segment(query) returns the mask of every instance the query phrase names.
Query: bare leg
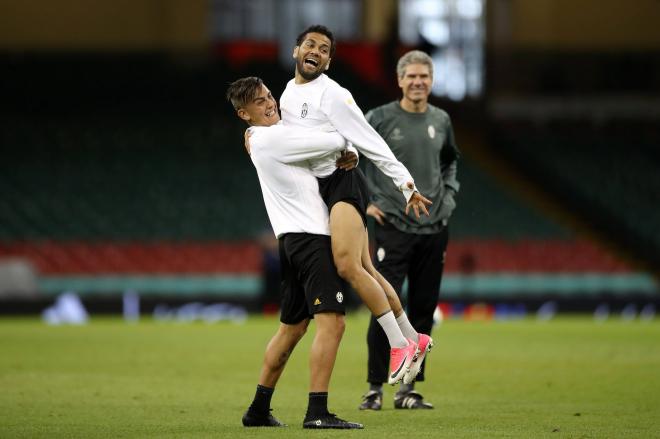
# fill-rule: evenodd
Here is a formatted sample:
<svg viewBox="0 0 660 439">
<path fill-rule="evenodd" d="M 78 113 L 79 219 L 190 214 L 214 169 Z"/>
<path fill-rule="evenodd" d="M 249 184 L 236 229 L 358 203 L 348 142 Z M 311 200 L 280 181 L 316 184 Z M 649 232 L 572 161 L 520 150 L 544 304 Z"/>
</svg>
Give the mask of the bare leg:
<svg viewBox="0 0 660 439">
<path fill-rule="evenodd" d="M 333 257 L 339 274 L 345 280 L 350 283 L 365 304 L 370 310 L 374 316 L 380 316 L 387 312 L 391 309 L 384 291 L 380 284 L 364 269 L 362 261 L 362 255 L 366 238 L 366 231 L 360 215 L 354 206 L 345 202 L 338 202 L 332 208 L 330 215 L 330 225 Z"/>
<path fill-rule="evenodd" d="M 310 358 L 310 392 L 328 392 L 329 383 L 340 342 L 344 333 L 345 325 L 344 316 L 340 314 L 331 312 L 315 314 L 314 318 L 316 325 L 316 333 L 311 347 Z"/>
<path fill-rule="evenodd" d="M 384 291 L 399 326 L 404 336 L 417 342 L 419 336 L 417 332 L 411 324 L 408 318 L 404 313 L 400 299 L 392 285 L 381 274 L 373 265 L 369 254 L 368 239 L 368 234 L 365 234 L 365 240 L 364 249 L 362 255 L 362 263 L 365 269 L 380 284 Z"/>
<path fill-rule="evenodd" d="M 297 324 L 291 325 L 281 323 L 276 333 L 268 344 L 266 349 L 262 368 L 259 379 L 259 384 L 266 387 L 274 388 L 281 375 L 288 360 L 294 348 L 305 333 L 310 320 L 308 318 Z"/>
<path fill-rule="evenodd" d="M 383 290 L 386 296 L 390 306 L 395 316 L 398 317 L 403 311 L 403 309 L 399 298 L 393 286 L 377 271 L 372 262 L 369 251 L 369 244 L 368 233 L 365 234 L 364 244 L 362 254 L 362 264 L 365 270 L 376 280 Z"/>
<path fill-rule="evenodd" d="M 362 424 L 349 422 L 341 419 L 328 411 L 328 391 L 330 378 L 333 370 L 339 345 L 345 329 L 344 315 L 335 312 L 315 313 L 314 318 L 317 327 L 310 354 L 310 388 L 308 408 L 303 423 L 303 428 L 326 428 L 349 429 L 359 429 L 363 428 Z"/>
</svg>

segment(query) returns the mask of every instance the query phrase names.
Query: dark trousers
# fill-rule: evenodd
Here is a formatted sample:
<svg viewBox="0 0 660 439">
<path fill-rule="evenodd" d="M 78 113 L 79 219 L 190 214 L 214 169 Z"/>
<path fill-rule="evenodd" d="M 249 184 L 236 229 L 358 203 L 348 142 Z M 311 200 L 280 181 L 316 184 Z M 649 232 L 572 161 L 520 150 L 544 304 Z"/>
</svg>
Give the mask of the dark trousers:
<svg viewBox="0 0 660 439">
<path fill-rule="evenodd" d="M 444 227 L 440 233 L 423 235 L 401 232 L 387 222 L 383 227 L 376 223 L 375 234 L 376 251 L 375 256 L 375 267 L 392 285 L 400 297 L 404 279 L 408 277 L 408 296 L 406 312 L 411 323 L 417 332 L 430 334 L 433 324 L 433 315 L 438 302 L 440 286 L 444 267 L 444 259 L 448 241 L 448 228 Z M 383 383 L 387 381 L 390 349 L 387 337 L 379 324 L 372 315 L 367 335 L 368 353 L 368 383 Z M 423 365 L 416 381 L 424 381 L 425 364 Z"/>
</svg>

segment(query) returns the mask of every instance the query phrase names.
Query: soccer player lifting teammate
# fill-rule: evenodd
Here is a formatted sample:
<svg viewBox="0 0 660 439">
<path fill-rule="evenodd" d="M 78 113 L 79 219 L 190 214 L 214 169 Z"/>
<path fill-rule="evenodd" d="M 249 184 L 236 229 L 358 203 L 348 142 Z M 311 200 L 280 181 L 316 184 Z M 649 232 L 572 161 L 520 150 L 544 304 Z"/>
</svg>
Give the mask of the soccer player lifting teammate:
<svg viewBox="0 0 660 439">
<path fill-rule="evenodd" d="M 281 324 L 267 346 L 255 395 L 242 420 L 245 427 L 278 427 L 284 425 L 270 413 L 270 402 L 277 383 L 293 350 L 306 331 L 311 317 L 316 320 L 316 332 L 310 351 L 310 387 L 308 408 L 302 428 L 328 428 L 349 429 L 362 428 L 361 424 L 345 421 L 330 413 L 327 408 L 328 388 L 338 349 L 345 328 L 341 280 L 337 274 L 331 254 L 327 209 L 319 194 L 317 180 L 308 169 L 298 163 L 313 157 L 345 149 L 345 141 L 340 135 L 319 130 L 290 130 L 281 125 L 276 103 L 270 92 L 258 77 L 241 78 L 230 85 L 227 94 L 239 117 L 251 125 L 252 140 L 246 146 L 257 172 L 267 212 L 279 244 L 282 282 Z M 340 161 L 350 161 L 345 154 Z"/>
</svg>

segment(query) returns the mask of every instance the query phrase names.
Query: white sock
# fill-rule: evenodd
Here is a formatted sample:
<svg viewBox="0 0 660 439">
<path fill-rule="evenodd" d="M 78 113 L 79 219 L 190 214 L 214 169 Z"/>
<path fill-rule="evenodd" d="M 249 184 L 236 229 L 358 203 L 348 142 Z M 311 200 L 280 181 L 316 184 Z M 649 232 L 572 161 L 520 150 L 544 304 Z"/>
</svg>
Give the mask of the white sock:
<svg viewBox="0 0 660 439">
<path fill-rule="evenodd" d="M 396 316 L 396 321 L 402 332 L 405 337 L 411 339 L 416 342 L 418 342 L 419 336 L 418 332 L 415 330 L 409 321 L 405 311 L 401 311 L 403 312 L 397 317 Z"/>
<path fill-rule="evenodd" d="M 378 318 L 377 317 L 377 322 L 381 325 L 388 339 L 391 348 L 399 348 L 407 346 L 408 342 L 404 336 L 398 324 L 393 312 L 391 310 L 386 313 Z"/>
</svg>

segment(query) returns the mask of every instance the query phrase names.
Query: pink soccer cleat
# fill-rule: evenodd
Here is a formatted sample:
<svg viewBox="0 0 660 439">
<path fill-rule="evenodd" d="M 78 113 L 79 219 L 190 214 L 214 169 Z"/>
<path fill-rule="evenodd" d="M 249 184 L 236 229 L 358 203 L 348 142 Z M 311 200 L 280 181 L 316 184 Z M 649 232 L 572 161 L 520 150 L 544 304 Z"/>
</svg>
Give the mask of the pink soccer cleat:
<svg viewBox="0 0 660 439">
<path fill-rule="evenodd" d="M 417 343 L 407 338 L 409 344 L 407 346 L 400 348 L 391 348 L 390 353 L 390 372 L 388 378 L 388 384 L 393 385 L 402 380 L 404 376 L 409 370 L 412 363 L 417 353 Z"/>
<path fill-rule="evenodd" d="M 425 334 L 420 333 L 418 341 L 418 349 L 415 358 L 414 358 L 409 370 L 403 377 L 403 384 L 411 384 L 416 378 L 421 369 L 421 367 L 426 355 L 431 349 L 433 346 L 433 339 L 429 336 Z"/>
</svg>

